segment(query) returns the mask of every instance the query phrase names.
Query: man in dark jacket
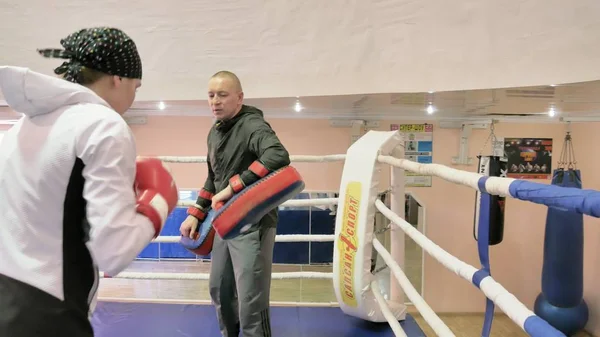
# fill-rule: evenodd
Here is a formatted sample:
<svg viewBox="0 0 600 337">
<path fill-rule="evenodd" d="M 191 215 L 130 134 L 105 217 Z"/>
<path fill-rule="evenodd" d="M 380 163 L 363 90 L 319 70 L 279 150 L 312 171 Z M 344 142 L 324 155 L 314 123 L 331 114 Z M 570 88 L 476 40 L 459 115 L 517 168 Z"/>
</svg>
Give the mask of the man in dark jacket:
<svg viewBox="0 0 600 337">
<path fill-rule="evenodd" d="M 203 215 L 218 202 L 228 200 L 244 187 L 252 184 L 268 173 L 290 164 L 289 154 L 268 123 L 264 120 L 262 111 L 254 107 L 243 104 L 243 91 L 239 80 L 235 74 L 225 71 L 220 71 L 209 80 L 209 103 L 213 114 L 217 120 L 209 132 L 207 139 L 208 145 L 208 154 L 207 158 L 208 176 L 195 206 Z M 224 337 L 237 337 L 241 329 L 243 337 L 271 337 L 269 310 L 272 256 L 278 219 L 278 209 L 274 208 L 247 232 L 233 239 L 223 240 L 215 235 L 211 257 L 212 261 L 209 284 L 211 298 L 216 308 L 221 332 Z M 192 236 L 201 219 L 190 214 L 181 226 L 181 235 Z"/>
</svg>

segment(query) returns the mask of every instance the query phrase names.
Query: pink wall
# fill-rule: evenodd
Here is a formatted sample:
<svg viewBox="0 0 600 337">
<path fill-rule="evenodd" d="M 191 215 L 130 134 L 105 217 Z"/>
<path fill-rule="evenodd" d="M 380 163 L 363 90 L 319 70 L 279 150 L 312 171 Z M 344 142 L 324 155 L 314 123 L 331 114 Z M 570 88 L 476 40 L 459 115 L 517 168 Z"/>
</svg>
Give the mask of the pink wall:
<svg viewBox="0 0 600 337">
<path fill-rule="evenodd" d="M 504 241 L 498 246 L 491 248 L 492 276 L 530 308 L 540 289 L 540 279 L 546 207 L 508 198 L 506 209 L 506 220 Z M 432 188 L 411 188 L 414 192 L 427 206 L 426 234 L 440 246 L 460 259 L 476 267 L 479 263 L 475 242 L 472 237 L 472 228 L 475 192 L 469 188 L 455 185 L 434 177 Z M 211 123 L 211 119 L 196 117 L 150 117 L 146 125 L 132 127 L 136 135 L 140 155 L 202 156 L 206 154 L 206 135 Z M 350 143 L 350 128 L 330 128 L 327 120 L 296 120 L 276 119 L 269 121 L 291 154 L 323 155 L 344 153 Z M 426 256 L 425 264 L 424 295 L 435 311 L 442 312 L 476 312 L 484 310 L 484 296 L 473 285 L 449 271 L 434 260 Z M 585 297 L 592 313 L 588 327 L 594 334 L 600 334 L 600 291 L 594 287 L 594 280 L 600 279 L 600 220 L 585 216 Z M 600 189 L 600 176 L 594 175 L 599 164 L 594 158 L 595 144 L 600 143 L 600 136 L 594 123 L 572 125 L 572 132 L 578 165 L 582 172 L 584 188 Z M 554 139 L 553 169 L 561 151 L 564 135 L 564 125 L 554 124 L 500 124 L 496 126 L 496 136 L 513 137 L 550 137 Z M 308 190 L 338 190 L 342 164 L 296 164 L 306 180 Z M 451 166 L 451 158 L 458 153 L 459 131 L 454 129 L 439 129 L 436 124 L 434 128 L 434 162 Z M 201 186 L 206 176 L 205 166 L 201 164 L 172 164 L 180 188 L 196 188 Z M 474 130 L 469 144 L 470 156 L 475 157 L 488 135 L 488 130 Z M 389 130 L 390 122 L 382 122 L 379 130 Z M 464 170 L 476 171 L 476 165 L 457 167 Z M 393 121 L 393 123 L 410 123 L 410 121 Z"/>
<path fill-rule="evenodd" d="M 136 137 L 139 155 L 147 156 L 152 155 L 187 156 L 205 156 L 207 151 L 206 142 L 206 137 L 212 122 L 210 118 L 192 117 L 159 117 L 149 117 L 147 125 L 132 125 Z M 283 120 L 269 121 L 278 134 L 291 154 L 298 155 L 313 155 L 344 154 L 350 143 L 349 129 L 337 128 L 330 128 L 326 121 Z M 338 190 L 343 163 L 301 163 L 294 165 L 306 179 L 307 189 Z M 178 188 L 197 188 L 203 185 L 207 173 L 205 164 L 170 164 L 177 178 Z M 306 131 L 312 132 L 316 136 L 306 137 Z"/>
</svg>

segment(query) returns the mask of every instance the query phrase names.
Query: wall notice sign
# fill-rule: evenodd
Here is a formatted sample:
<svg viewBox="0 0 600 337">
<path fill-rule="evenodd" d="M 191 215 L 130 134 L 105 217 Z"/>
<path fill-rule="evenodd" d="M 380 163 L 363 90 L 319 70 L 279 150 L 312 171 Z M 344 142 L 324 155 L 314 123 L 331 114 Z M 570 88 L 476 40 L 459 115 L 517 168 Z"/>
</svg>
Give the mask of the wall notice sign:
<svg viewBox="0 0 600 337">
<path fill-rule="evenodd" d="M 432 163 L 432 148 L 433 124 L 392 124 L 390 128 L 391 131 L 399 130 L 404 135 L 405 145 L 405 159 L 425 164 Z M 432 177 L 427 175 L 421 175 L 413 172 L 405 171 L 405 187 L 432 187 Z"/>
</svg>

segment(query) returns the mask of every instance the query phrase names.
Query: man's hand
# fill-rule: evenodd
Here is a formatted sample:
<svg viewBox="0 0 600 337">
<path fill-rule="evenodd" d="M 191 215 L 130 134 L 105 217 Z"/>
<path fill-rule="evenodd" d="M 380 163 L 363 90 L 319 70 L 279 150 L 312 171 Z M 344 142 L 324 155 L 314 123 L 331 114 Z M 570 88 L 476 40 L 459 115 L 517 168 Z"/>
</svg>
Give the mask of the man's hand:
<svg viewBox="0 0 600 337">
<path fill-rule="evenodd" d="M 194 239 L 194 236 L 199 224 L 199 220 L 193 216 L 189 215 L 180 226 L 180 231 L 181 235 Z"/>
<path fill-rule="evenodd" d="M 219 201 L 224 203 L 232 197 L 233 197 L 234 193 L 233 189 L 229 184 L 228 186 L 218 193 L 212 197 L 211 202 L 212 200 L 211 207 L 216 210 L 216 205 Z"/>
</svg>

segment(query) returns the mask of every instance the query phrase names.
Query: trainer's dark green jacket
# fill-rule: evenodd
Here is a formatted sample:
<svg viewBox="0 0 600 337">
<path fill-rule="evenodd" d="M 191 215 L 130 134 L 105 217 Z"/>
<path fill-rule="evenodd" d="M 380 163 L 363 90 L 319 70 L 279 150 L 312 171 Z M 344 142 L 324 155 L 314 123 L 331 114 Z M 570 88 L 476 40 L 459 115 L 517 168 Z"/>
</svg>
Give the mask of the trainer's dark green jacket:
<svg viewBox="0 0 600 337">
<path fill-rule="evenodd" d="M 261 179 L 247 168 L 256 160 L 263 164 L 269 171 L 274 171 L 290 164 L 289 153 L 281 143 L 271 126 L 264 120 L 262 111 L 254 106 L 243 105 L 240 112 L 230 120 L 216 122 L 210 130 L 207 138 L 208 148 L 207 162 L 208 170 L 208 176 L 204 185 L 204 190 L 215 194 L 227 187 L 230 178 L 239 173 L 246 187 Z M 260 226 L 274 227 L 277 223 L 277 209 L 274 209 L 260 221 Z M 210 206 L 211 201 L 198 197 L 197 204 L 204 208 Z"/>
</svg>

